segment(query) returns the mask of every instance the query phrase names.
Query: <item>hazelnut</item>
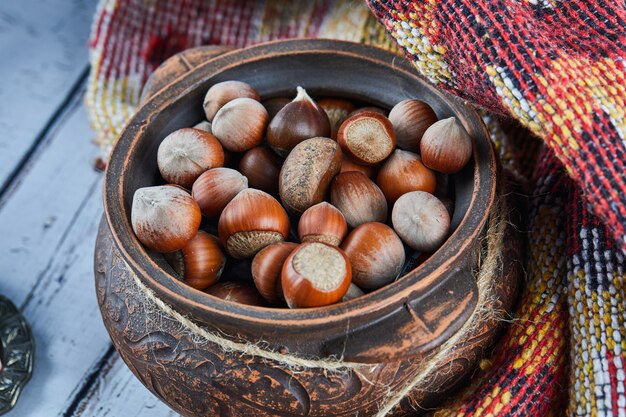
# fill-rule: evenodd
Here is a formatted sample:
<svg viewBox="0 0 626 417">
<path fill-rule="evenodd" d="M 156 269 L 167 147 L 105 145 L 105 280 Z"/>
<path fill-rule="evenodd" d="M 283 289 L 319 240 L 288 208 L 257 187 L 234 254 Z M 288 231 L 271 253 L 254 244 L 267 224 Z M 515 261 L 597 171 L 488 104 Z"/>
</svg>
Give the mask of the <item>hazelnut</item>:
<svg viewBox="0 0 626 417">
<path fill-rule="evenodd" d="M 221 144 L 212 134 L 194 128 L 183 128 L 173 132 L 164 139 L 159 146 L 157 154 L 157 164 L 162 177 L 169 183 L 176 184 L 189 189 L 197 178 L 205 171 L 212 168 L 222 166 L 224 162 L 224 154 Z"/>
<path fill-rule="evenodd" d="M 381 168 L 377 165 L 362 165 L 355 162 L 345 155 L 344 156 L 340 169 L 340 173 L 354 171 L 360 172 L 367 176 L 368 178 L 373 179 L 375 178 L 379 168 Z"/>
<path fill-rule="evenodd" d="M 393 204 L 400 196 L 408 192 L 415 191 L 419 191 L 434 192 L 436 185 L 436 174 L 422 164 L 420 156 L 410 152 L 397 149 L 383 165 L 378 174 L 376 182 L 384 194 L 389 203 Z"/>
<path fill-rule="evenodd" d="M 183 248 L 196 234 L 199 228 L 201 220 L 201 215 L 199 207 L 195 200 L 181 187 L 166 185 L 164 186 L 144 187 L 135 191 L 131 210 L 131 222 L 133 230 L 140 241 L 147 247 L 159 252 L 172 252 Z"/>
<path fill-rule="evenodd" d="M 317 242 L 308 242 L 300 245 L 288 256 L 283 265 L 281 277 L 281 285 L 286 302 L 290 308 L 314 307 L 332 304 L 340 300 L 346 293 L 351 281 L 351 265 L 342 249 Z"/>
<path fill-rule="evenodd" d="M 246 152 L 239 163 L 239 171 L 248 178 L 249 187 L 262 190 L 273 195 L 278 195 L 278 184 L 280 171 L 283 163 L 282 159 L 269 149 L 263 146 L 259 146 L 251 149 Z"/>
<path fill-rule="evenodd" d="M 237 194 L 223 210 L 218 222 L 218 234 L 227 252 L 235 258 L 248 258 L 254 256 L 260 250 L 266 246 L 284 241 L 288 237 L 290 225 L 287 214 L 279 202 L 270 195 L 262 191 L 253 189 L 245 189 Z"/>
<path fill-rule="evenodd" d="M 430 126 L 423 135 L 420 145 L 421 156 L 424 165 L 438 172 L 449 174 L 455 173 L 461 170 L 470 160 L 472 153 L 472 141 L 469 135 L 464 128 L 455 117 L 451 117 L 439 121 Z"/>
<path fill-rule="evenodd" d="M 299 245 L 292 242 L 283 242 L 268 246 L 260 250 L 255 256 L 251 266 L 254 283 L 260 293 L 266 300 L 272 304 L 279 304 L 285 301 L 280 290 L 279 284 L 283 265 L 288 255 Z"/>
<path fill-rule="evenodd" d="M 247 178 L 237 171 L 233 169 L 223 167 L 211 169 L 203 173 L 194 183 L 192 187 L 192 196 L 197 201 L 203 215 L 210 217 L 218 217 L 229 202 L 242 190 L 248 188 L 248 182 Z"/>
<path fill-rule="evenodd" d="M 422 101 L 414 99 L 408 99 L 400 102 L 393 107 L 389 114 L 389 119 L 393 125 L 396 136 L 397 147 L 406 150 L 414 152 L 418 152 L 421 139 L 424 133 L 428 127 L 437 121 L 437 116 L 428 104 Z"/>
<path fill-rule="evenodd" d="M 315 241 L 325 243 L 334 246 L 338 246 L 346 235 L 347 231 L 347 226 L 346 221 L 343 215 L 337 208 L 326 202 L 321 202 L 307 209 L 301 216 L 298 226 L 298 234 L 301 242 L 309 242 Z"/>
<path fill-rule="evenodd" d="M 374 112 L 362 112 L 346 119 L 339 128 L 337 139 L 343 151 L 352 158 L 355 162 L 366 165 L 373 165 L 383 161 L 389 156 L 394 149 L 396 141 L 394 131 L 390 121 L 384 116 Z"/>
<path fill-rule="evenodd" d="M 419 191 L 403 194 L 396 202 L 392 211 L 392 220 L 393 226 L 400 238 L 410 247 L 420 252 L 433 252 L 438 249 L 448 236 L 450 224 L 450 219 L 448 211 L 442 202 L 430 193 Z"/>
<path fill-rule="evenodd" d="M 209 287 L 205 292 L 206 293 L 226 301 L 253 306 L 266 306 L 266 302 L 253 285 L 247 283 L 232 281 L 227 282 L 220 282 Z"/>
<path fill-rule="evenodd" d="M 387 117 L 388 113 L 387 111 L 379 107 L 373 106 L 365 106 L 367 107 L 362 107 L 357 109 L 353 111 L 349 114 L 349 117 L 360 114 L 360 113 L 365 112 L 373 112 L 378 113 L 386 117 Z"/>
<path fill-rule="evenodd" d="M 204 120 L 193 126 L 194 129 L 196 129 L 204 131 L 212 134 L 211 123 L 205 120 Z"/>
<path fill-rule="evenodd" d="M 236 98 L 223 106 L 217 113 L 212 123 L 212 129 L 213 133 L 227 150 L 235 152 L 242 152 L 261 144 L 269 118 L 267 111 L 259 101 L 248 98 Z"/>
<path fill-rule="evenodd" d="M 225 81 L 216 84 L 209 88 L 205 96 L 203 104 L 204 110 L 208 121 L 212 121 L 217 113 L 225 104 L 237 98 L 249 98 L 258 101 L 260 97 L 253 87 L 246 83 L 238 81 Z"/>
<path fill-rule="evenodd" d="M 338 174 L 333 180 L 331 184 L 330 199 L 331 203 L 343 214 L 349 226 L 354 227 L 367 222 L 386 222 L 388 207 L 384 194 L 376 184 L 363 174 L 359 172 L 351 171 Z"/>
<path fill-rule="evenodd" d="M 341 300 L 343 302 L 363 296 L 365 293 L 357 286 L 353 283 L 351 283 L 347 291 Z"/>
<path fill-rule="evenodd" d="M 205 232 L 200 230 L 182 249 L 184 265 L 184 279 L 187 284 L 196 289 L 203 290 L 217 282 L 222 274 L 226 262 L 226 258 L 219 245 L 217 238 Z"/>
<path fill-rule="evenodd" d="M 349 259 L 352 267 L 352 282 L 360 288 L 371 290 L 377 289 L 394 281 L 402 270 L 405 260 L 405 252 L 402 242 L 396 233 L 388 226 L 382 223 L 372 222 L 362 224 L 354 229 L 346 238 L 342 247 Z"/>
<path fill-rule="evenodd" d="M 318 100 L 318 105 L 325 111 L 329 119 L 331 128 L 331 138 L 336 139 L 339 128 L 343 122 L 355 108 L 353 104 L 347 100 L 331 98 Z"/>
<path fill-rule="evenodd" d="M 313 101 L 302 87 L 297 88 L 298 93 L 294 100 L 282 108 L 271 121 L 267 130 L 267 141 L 270 147 L 281 156 L 285 156 L 298 144 L 307 139 L 315 137 L 326 137 L 330 136 L 330 122 L 324 110 Z"/>
<path fill-rule="evenodd" d="M 310 207 L 324 200 L 325 195 L 331 180 L 340 170 L 342 154 L 338 144 L 329 138 L 318 137 L 305 140 L 296 146 L 288 156 L 284 163 L 279 176 L 279 191 L 281 199 L 288 211 L 292 213 L 301 213 Z"/>
</svg>

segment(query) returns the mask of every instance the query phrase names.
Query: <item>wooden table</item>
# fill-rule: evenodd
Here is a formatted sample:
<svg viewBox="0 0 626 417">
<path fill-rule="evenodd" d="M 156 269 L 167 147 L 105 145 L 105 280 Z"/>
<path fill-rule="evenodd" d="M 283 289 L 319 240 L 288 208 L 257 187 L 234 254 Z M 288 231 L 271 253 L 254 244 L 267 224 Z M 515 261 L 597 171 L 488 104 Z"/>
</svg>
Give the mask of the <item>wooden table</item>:
<svg viewBox="0 0 626 417">
<path fill-rule="evenodd" d="M 145 389 L 125 366 L 113 348 L 103 326 L 96 301 L 92 268 L 94 244 L 98 222 L 102 213 L 102 174 L 93 169 L 93 161 L 98 155 L 82 99 L 85 91 L 88 69 L 86 45 L 96 0 L 19 0 L 0 3 L 0 127 L 0 293 L 12 299 L 29 321 L 36 340 L 34 374 L 9 417 L 94 416 L 122 417 L 145 416 L 156 417 L 176 415 Z"/>
</svg>

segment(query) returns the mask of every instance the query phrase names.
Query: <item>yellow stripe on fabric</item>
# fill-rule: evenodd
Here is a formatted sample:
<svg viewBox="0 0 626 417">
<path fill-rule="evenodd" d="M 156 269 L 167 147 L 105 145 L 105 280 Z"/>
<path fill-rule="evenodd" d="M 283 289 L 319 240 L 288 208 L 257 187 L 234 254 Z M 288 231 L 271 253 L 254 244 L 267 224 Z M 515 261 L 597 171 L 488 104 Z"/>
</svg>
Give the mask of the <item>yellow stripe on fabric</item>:
<svg viewBox="0 0 626 417">
<path fill-rule="evenodd" d="M 346 1 L 335 1 L 325 17 L 320 27 L 318 37 L 323 38 L 335 38 L 350 41 L 357 42 L 361 40 L 368 17 L 371 13 L 363 1 L 348 0 Z"/>
</svg>

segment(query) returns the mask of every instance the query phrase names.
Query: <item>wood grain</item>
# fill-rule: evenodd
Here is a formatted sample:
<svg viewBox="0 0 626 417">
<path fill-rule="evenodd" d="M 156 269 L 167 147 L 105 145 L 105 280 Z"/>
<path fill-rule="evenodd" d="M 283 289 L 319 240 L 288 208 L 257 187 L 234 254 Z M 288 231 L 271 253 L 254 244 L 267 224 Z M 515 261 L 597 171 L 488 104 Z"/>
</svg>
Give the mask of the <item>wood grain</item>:
<svg viewBox="0 0 626 417">
<path fill-rule="evenodd" d="M 96 0 L 53 0 L 49 1 L 23 0 L 2 2 L 0 9 L 0 56 L 4 57 L 0 62 L 0 133 L 0 191 L 12 177 L 23 161 L 42 138 L 42 134 L 61 105 L 76 88 L 79 78 L 86 76 L 87 62 L 87 40 L 92 17 L 96 4 Z"/>
<path fill-rule="evenodd" d="M 84 377 L 110 347 L 109 339 L 101 323 L 91 279 L 93 267 L 92 255 L 97 224 L 102 212 L 101 192 L 102 174 L 91 169 L 91 161 L 99 150 L 88 141 L 92 135 L 82 103 L 82 94 L 78 94 L 43 141 L 43 146 L 33 155 L 9 193 L 5 194 L 0 211 L 0 287 L 0 292 L 10 297 L 21 309 L 31 326 L 36 342 L 34 374 L 12 414 L 16 416 L 48 416 L 62 413 Z"/>
</svg>

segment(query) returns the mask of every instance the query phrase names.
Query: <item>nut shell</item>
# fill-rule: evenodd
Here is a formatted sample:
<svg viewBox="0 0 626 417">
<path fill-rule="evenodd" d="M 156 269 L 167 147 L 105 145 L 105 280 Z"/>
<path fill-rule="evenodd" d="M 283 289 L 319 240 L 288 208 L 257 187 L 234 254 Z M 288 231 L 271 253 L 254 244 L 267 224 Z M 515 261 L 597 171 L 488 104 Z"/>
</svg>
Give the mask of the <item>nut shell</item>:
<svg viewBox="0 0 626 417">
<path fill-rule="evenodd" d="M 203 290 L 217 282 L 222 274 L 226 262 L 226 258 L 220 247 L 217 238 L 205 232 L 200 230 L 193 239 L 192 239 L 182 248 L 182 252 L 184 264 L 184 279 L 187 284 L 196 289 Z"/>
<path fill-rule="evenodd" d="M 229 202 L 242 190 L 248 188 L 248 182 L 247 178 L 237 171 L 233 169 L 220 167 L 212 169 L 205 172 L 194 182 L 192 189 L 192 196 L 197 201 L 203 215 L 210 217 L 218 217 Z"/>
<path fill-rule="evenodd" d="M 269 119 L 267 111 L 262 104 L 255 100 L 248 98 L 236 98 L 226 104 L 218 111 L 213 120 L 212 125 L 212 131 L 225 149 L 235 152 L 242 152 L 252 148 L 258 145 L 262 142 Z"/>
<path fill-rule="evenodd" d="M 253 285 L 246 283 L 235 281 L 228 281 L 226 282 L 219 282 L 206 289 L 205 293 L 209 294 L 227 301 L 242 304 L 254 306 L 266 306 L 266 302 Z"/>
<path fill-rule="evenodd" d="M 183 248 L 197 233 L 201 220 L 201 213 L 198 205 L 188 192 L 177 186 L 164 185 L 166 186 L 143 187 L 135 191 L 131 211 L 131 219 L 132 227 L 138 239 L 147 247 L 159 252 L 172 252 Z"/>
<path fill-rule="evenodd" d="M 270 195 L 262 191 L 254 189 L 245 189 L 238 194 L 224 209 L 218 222 L 218 233 L 221 241 L 229 255 L 239 259 L 252 257 L 261 249 L 272 244 L 281 242 L 287 239 L 289 233 L 290 223 L 286 212 L 277 200 Z"/>
<path fill-rule="evenodd" d="M 318 105 L 325 111 L 329 119 L 331 128 L 331 138 L 336 139 L 339 128 L 343 122 L 355 108 L 353 104 L 347 100 L 331 98 L 327 98 L 318 101 Z"/>
<path fill-rule="evenodd" d="M 392 204 L 402 195 L 408 192 L 415 191 L 425 191 L 431 193 L 435 192 L 436 184 L 436 177 L 434 172 L 424 166 L 419 155 L 410 152 L 397 149 L 383 165 L 378 174 L 376 182 L 386 197 L 388 202 Z"/>
<path fill-rule="evenodd" d="M 271 121 L 267 130 L 267 141 L 270 147 L 277 153 L 282 156 L 286 156 L 296 145 L 307 139 L 315 137 L 329 137 L 331 133 L 330 122 L 324 110 L 313 101 L 302 87 L 298 87 L 298 93 L 296 97 L 293 101 L 282 108 Z"/>
<path fill-rule="evenodd" d="M 344 156 L 340 169 L 340 173 L 354 171 L 361 172 L 369 178 L 374 179 L 380 167 L 381 166 L 375 165 L 361 165 L 353 161 L 345 155 Z"/>
<path fill-rule="evenodd" d="M 345 240 L 342 247 L 349 259 L 352 267 L 352 282 L 360 288 L 371 290 L 377 289 L 394 281 L 402 270 L 405 260 L 405 251 L 401 240 L 392 228 L 382 223 L 372 222 L 360 225 L 351 232 Z"/>
<path fill-rule="evenodd" d="M 434 170 L 442 173 L 451 174 L 458 172 L 469 162 L 472 154 L 472 140 L 468 133 L 455 117 L 451 117 L 437 122 L 430 126 L 423 135 L 420 146 L 422 161 L 424 165 Z"/>
<path fill-rule="evenodd" d="M 259 96 L 255 89 L 246 83 L 238 81 L 225 81 L 216 84 L 209 88 L 205 96 L 203 104 L 204 110 L 208 121 L 212 121 L 217 113 L 225 104 L 237 98 L 249 98 L 259 101 Z"/>
<path fill-rule="evenodd" d="M 304 212 L 301 217 L 298 226 L 298 234 L 301 242 L 319 242 L 328 244 L 332 246 L 338 246 L 346 235 L 347 231 L 347 224 L 343 214 L 337 208 L 326 202 L 322 202 L 311 207 Z"/>
<path fill-rule="evenodd" d="M 338 174 L 333 180 L 331 184 L 330 199 L 331 203 L 343 214 L 347 223 L 351 227 L 356 227 L 361 224 L 369 222 L 386 222 L 388 210 L 387 202 L 383 193 L 378 186 L 361 172 L 351 171 Z"/>
<path fill-rule="evenodd" d="M 392 220 L 393 226 L 400 238 L 409 246 L 418 251 L 431 253 L 437 250 L 448 236 L 450 224 L 450 217 L 448 211 L 443 203 L 433 195 L 427 192 L 415 191 L 404 195 L 397 200 L 392 211 Z"/>
<path fill-rule="evenodd" d="M 332 304 L 340 300 L 346 293 L 351 281 L 351 265 L 346 255 L 341 249 L 318 242 L 308 242 L 300 245 L 288 256 L 283 265 L 281 277 L 281 283 L 284 296 L 289 308 L 315 307 Z"/>
<path fill-rule="evenodd" d="M 299 245 L 292 242 L 282 242 L 265 247 L 256 254 L 252 262 L 251 270 L 254 283 L 259 292 L 266 300 L 272 304 L 279 304 L 285 301 L 281 291 L 279 294 L 279 284 L 283 265 L 288 256 Z"/>
<path fill-rule="evenodd" d="M 326 192 L 333 177 L 339 172 L 342 159 L 342 153 L 337 143 L 329 138 L 318 137 L 305 140 L 294 148 L 285 161 L 280 172 L 279 183 L 279 191 L 281 199 L 287 210 L 292 213 L 301 213 L 310 207 L 324 200 Z"/>
<path fill-rule="evenodd" d="M 202 130 L 190 128 L 183 128 L 173 132 L 164 139 L 159 146 L 157 154 L 157 164 L 162 177 L 169 183 L 176 184 L 189 189 L 197 178 L 205 171 L 212 168 L 223 166 L 224 162 L 224 152 L 220 143 L 213 135 Z"/>
<path fill-rule="evenodd" d="M 248 178 L 248 183 L 250 187 L 262 190 L 273 195 L 278 195 L 278 184 L 280 171 L 282 166 L 283 160 L 270 149 L 262 146 L 259 146 L 247 151 L 242 158 L 239 164 L 239 171 Z"/>
<path fill-rule="evenodd" d="M 381 162 L 387 158 L 394 150 L 396 142 L 396 138 L 392 124 L 386 117 L 378 113 L 365 111 L 346 119 L 341 125 L 337 135 L 337 139 L 343 151 L 352 158 L 355 162 L 367 165 L 373 165 Z"/>
<path fill-rule="evenodd" d="M 431 125 L 437 121 L 437 117 L 435 113 L 429 105 L 422 101 L 414 99 L 408 99 L 400 102 L 392 108 L 389 114 L 389 119 L 393 125 L 396 136 L 397 147 L 408 151 L 417 152 L 419 151 L 420 142 L 424 133 Z"/>
</svg>

